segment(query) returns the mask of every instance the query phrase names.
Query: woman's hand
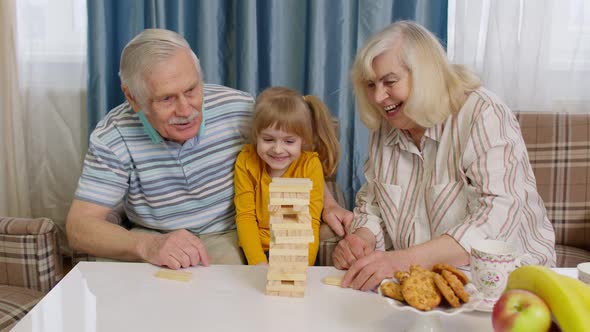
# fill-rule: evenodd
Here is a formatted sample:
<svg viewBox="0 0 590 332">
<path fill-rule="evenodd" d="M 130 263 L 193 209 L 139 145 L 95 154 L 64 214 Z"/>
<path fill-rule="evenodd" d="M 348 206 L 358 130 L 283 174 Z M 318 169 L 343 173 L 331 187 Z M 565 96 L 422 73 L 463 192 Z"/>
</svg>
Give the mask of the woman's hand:
<svg viewBox="0 0 590 332">
<path fill-rule="evenodd" d="M 375 251 L 353 263 L 343 278 L 341 286 L 345 288 L 350 287 L 354 289 L 365 291 L 374 289 L 379 286 L 383 279 L 389 278 L 393 277 L 394 272 L 400 270 L 408 270 L 411 260 L 406 250 L 398 250 L 396 251 Z"/>
<path fill-rule="evenodd" d="M 469 264 L 469 254 L 455 239 L 445 233 L 444 235 L 418 245 L 402 250 L 386 251 L 388 252 L 376 251 L 368 255 L 357 260 L 352 264 L 342 280 L 342 287 L 349 287 L 365 291 L 373 289 L 379 285 L 383 279 L 392 277 L 395 271 L 408 271 L 410 264 L 418 264 L 424 267 L 428 268 L 437 263 L 445 263 L 456 266 L 461 266 Z"/>
<path fill-rule="evenodd" d="M 345 238 L 340 241 L 334 250 L 332 257 L 335 267 L 339 269 L 346 269 L 359 259 L 373 252 L 375 247 L 375 236 L 366 228 L 363 227 L 356 230 L 355 233 L 347 235 Z"/>
</svg>

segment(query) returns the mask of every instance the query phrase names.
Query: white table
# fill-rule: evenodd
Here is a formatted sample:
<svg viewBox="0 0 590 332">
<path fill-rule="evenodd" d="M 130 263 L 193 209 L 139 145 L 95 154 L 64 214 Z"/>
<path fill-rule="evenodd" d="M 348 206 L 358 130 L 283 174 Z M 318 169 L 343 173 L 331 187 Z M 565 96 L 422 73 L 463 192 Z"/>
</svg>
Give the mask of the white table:
<svg viewBox="0 0 590 332">
<path fill-rule="evenodd" d="M 143 263 L 85 262 L 77 265 L 11 331 L 212 331 L 274 331 L 402 331 L 414 322 L 416 314 L 396 311 L 377 294 L 325 285 L 321 282 L 322 277 L 343 273 L 331 267 L 312 267 L 308 270 L 307 285 L 304 298 L 295 298 L 268 296 L 264 294 L 267 268 L 262 266 L 240 266 L 218 265 L 186 269 L 194 274 L 189 282 L 160 279 L 153 276 L 159 267 Z M 441 325 L 445 331 L 492 331 L 490 313 L 470 312 L 448 317 L 441 317 Z"/>
</svg>

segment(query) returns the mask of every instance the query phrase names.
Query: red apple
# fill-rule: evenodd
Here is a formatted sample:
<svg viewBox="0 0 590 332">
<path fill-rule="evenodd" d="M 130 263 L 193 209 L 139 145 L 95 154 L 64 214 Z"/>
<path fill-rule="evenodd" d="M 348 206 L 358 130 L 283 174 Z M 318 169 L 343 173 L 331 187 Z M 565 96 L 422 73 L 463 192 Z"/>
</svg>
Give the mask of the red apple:
<svg viewBox="0 0 590 332">
<path fill-rule="evenodd" d="M 496 332 L 520 332 L 524 331 L 531 332 L 548 332 L 552 322 L 550 310 L 544 300 L 532 292 L 524 290 L 514 289 L 505 292 L 494 305 L 492 316 L 492 323 L 493 327 Z"/>
</svg>

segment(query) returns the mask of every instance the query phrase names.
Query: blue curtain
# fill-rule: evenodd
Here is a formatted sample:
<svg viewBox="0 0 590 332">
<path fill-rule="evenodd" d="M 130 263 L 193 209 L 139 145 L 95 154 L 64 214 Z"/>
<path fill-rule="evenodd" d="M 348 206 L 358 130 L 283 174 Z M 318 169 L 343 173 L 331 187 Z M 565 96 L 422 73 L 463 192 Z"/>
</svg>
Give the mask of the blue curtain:
<svg viewBox="0 0 590 332">
<path fill-rule="evenodd" d="M 122 49 L 130 39 L 145 28 L 165 28 L 177 31 L 187 39 L 200 59 L 206 82 L 221 84 L 249 92 L 254 96 L 266 87 L 279 85 L 294 88 L 305 94 L 313 94 L 322 98 L 340 122 L 340 138 L 342 153 L 337 180 L 345 192 L 350 208 L 356 192 L 364 182 L 363 169 L 368 141 L 368 132 L 355 112 L 349 73 L 357 48 L 361 47 L 369 36 L 396 20 L 411 19 L 424 25 L 432 31 L 446 44 L 447 30 L 447 0 L 188 0 L 88 0 L 88 55 L 89 71 L 88 94 L 88 115 L 90 132 L 109 110 L 124 101 L 117 73 Z"/>
</svg>

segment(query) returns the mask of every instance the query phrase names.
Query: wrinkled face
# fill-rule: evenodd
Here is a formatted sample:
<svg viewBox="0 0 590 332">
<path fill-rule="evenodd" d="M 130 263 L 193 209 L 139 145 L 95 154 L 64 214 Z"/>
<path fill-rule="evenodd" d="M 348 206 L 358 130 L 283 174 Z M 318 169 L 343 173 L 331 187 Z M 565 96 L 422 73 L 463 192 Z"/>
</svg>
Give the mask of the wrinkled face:
<svg viewBox="0 0 590 332">
<path fill-rule="evenodd" d="M 181 144 L 197 135 L 202 121 L 202 84 L 193 58 L 188 50 L 179 49 L 175 55 L 166 61 L 160 62 L 148 69 L 145 75 L 146 84 L 148 96 L 145 102 L 145 114 L 150 123 L 163 138 Z"/>
<path fill-rule="evenodd" d="M 273 127 L 269 127 L 261 131 L 257 138 L 257 153 L 266 164 L 267 170 L 271 177 L 279 177 L 284 174 L 293 161 L 297 160 L 301 154 L 302 146 L 303 143 L 301 137 L 295 134 L 286 132 Z"/>
<path fill-rule="evenodd" d="M 375 57 L 372 64 L 372 68 L 375 73 L 375 79 L 367 81 L 367 95 L 370 102 L 377 108 L 381 110 L 383 115 L 393 127 L 401 129 L 413 129 L 419 126 L 403 113 L 404 107 L 404 102 L 409 98 L 411 90 L 411 76 L 408 70 L 402 63 L 397 54 L 398 47 L 394 47 L 386 51 Z"/>
</svg>

